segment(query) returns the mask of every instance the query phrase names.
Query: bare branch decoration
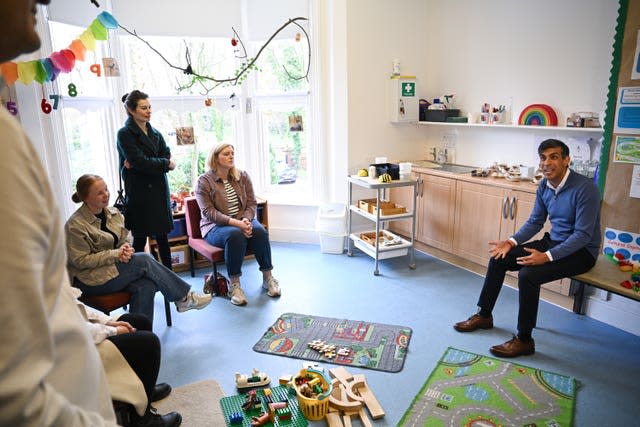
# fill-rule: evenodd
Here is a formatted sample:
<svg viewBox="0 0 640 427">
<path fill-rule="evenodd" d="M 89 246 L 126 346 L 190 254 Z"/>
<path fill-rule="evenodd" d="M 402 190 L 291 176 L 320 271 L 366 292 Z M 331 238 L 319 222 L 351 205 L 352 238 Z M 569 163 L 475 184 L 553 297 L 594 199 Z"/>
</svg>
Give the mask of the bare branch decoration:
<svg viewBox="0 0 640 427">
<path fill-rule="evenodd" d="M 178 87 L 179 91 L 192 87 L 195 83 L 199 83 L 205 91 L 202 95 L 207 95 L 215 88 L 223 84 L 236 85 L 240 84 L 251 70 L 256 68 L 256 62 L 264 50 L 275 38 L 280 32 L 290 25 L 295 25 L 304 33 L 308 48 L 308 57 L 306 70 L 304 75 L 298 76 L 294 76 L 283 66 L 284 70 L 289 78 L 293 80 L 299 80 L 308 78 L 310 68 L 311 54 L 310 40 L 306 31 L 297 21 L 308 21 L 308 19 L 303 17 L 297 17 L 290 19 L 277 29 L 258 51 L 255 57 L 251 58 L 239 69 L 235 73 L 233 77 L 222 78 L 201 74 L 193 69 L 189 50 L 187 47 L 185 57 L 187 65 L 183 67 L 175 65 L 168 60 L 156 49 L 147 41 L 137 34 L 136 30 L 130 30 L 123 26 L 119 25 L 121 29 L 143 42 L 163 60 L 168 66 L 192 77 L 191 81 L 188 85 Z M 241 49 L 241 54 L 235 57 L 240 59 L 247 58 L 245 46 L 235 29 L 232 28 L 234 36 L 233 40 L 240 44 L 241 48 L 236 50 L 238 53 Z M 211 83 L 210 87 L 207 83 Z"/>
</svg>

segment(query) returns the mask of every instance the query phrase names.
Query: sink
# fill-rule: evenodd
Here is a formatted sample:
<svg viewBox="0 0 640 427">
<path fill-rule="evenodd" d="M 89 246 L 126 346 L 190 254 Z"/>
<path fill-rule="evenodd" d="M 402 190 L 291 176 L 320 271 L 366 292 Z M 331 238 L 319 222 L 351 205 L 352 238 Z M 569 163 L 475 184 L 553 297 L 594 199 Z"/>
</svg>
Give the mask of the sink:
<svg viewBox="0 0 640 427">
<path fill-rule="evenodd" d="M 427 168 L 436 169 L 440 171 L 447 172 L 455 174 L 459 174 L 470 173 L 472 170 L 479 169 L 478 167 L 450 163 L 446 163 L 440 164 L 435 162 L 424 160 L 426 161 L 422 161 L 412 162 L 412 165 L 421 168 Z"/>
<path fill-rule="evenodd" d="M 469 173 L 473 170 L 479 169 L 477 167 L 464 165 L 452 164 L 447 163 L 445 164 L 441 164 L 439 170 L 456 174 L 460 174 Z"/>
</svg>

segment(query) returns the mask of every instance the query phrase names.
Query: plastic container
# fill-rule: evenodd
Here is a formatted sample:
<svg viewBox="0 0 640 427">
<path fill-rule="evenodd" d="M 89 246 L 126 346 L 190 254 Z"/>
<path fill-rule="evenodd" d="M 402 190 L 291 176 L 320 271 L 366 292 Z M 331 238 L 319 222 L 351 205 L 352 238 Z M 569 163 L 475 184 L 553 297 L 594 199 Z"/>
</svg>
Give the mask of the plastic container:
<svg viewBox="0 0 640 427">
<path fill-rule="evenodd" d="M 346 222 L 347 216 L 346 205 L 337 203 L 332 203 L 323 205 L 319 207 L 316 222 L 316 230 L 319 234 L 321 251 L 322 253 L 337 254 L 342 254 L 344 251 L 347 226 Z"/>
<path fill-rule="evenodd" d="M 320 232 L 319 235 L 321 252 L 328 254 L 340 254 L 344 253 L 345 246 L 345 242 L 346 234 L 335 234 Z"/>
<path fill-rule="evenodd" d="M 321 372 L 311 369 L 304 369 L 300 371 L 298 378 L 303 377 L 312 377 L 320 386 L 323 392 L 318 398 L 309 398 L 304 396 L 300 391 L 299 386 L 295 386 L 298 403 L 301 411 L 305 418 L 309 420 L 322 420 L 327 414 L 329 407 L 329 396 L 331 395 L 333 388 L 329 379 Z"/>
</svg>

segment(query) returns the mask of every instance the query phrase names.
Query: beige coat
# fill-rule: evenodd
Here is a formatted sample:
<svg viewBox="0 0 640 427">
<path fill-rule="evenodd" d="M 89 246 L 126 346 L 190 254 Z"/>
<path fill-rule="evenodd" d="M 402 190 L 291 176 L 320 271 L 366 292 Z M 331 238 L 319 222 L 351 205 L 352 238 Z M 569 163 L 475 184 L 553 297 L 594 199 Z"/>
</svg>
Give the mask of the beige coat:
<svg viewBox="0 0 640 427">
<path fill-rule="evenodd" d="M 66 270 L 66 254 L 60 211 L 51 191 L 46 173 L 35 150 L 15 119 L 4 108 L 0 107 L 0 136 L 3 152 L 0 158 L 0 212 L 0 271 L 2 275 L 2 298 L 0 305 L 0 426 L 47 427 L 117 426 L 101 360 L 71 293 Z"/>
<path fill-rule="evenodd" d="M 84 203 L 71 216 L 66 223 L 65 228 L 67 242 L 68 262 L 68 268 L 71 282 L 75 276 L 86 285 L 101 285 L 119 275 L 115 264 L 119 261 L 119 249 L 115 249 L 113 235 L 100 229 L 100 221 Z M 124 217 L 116 208 L 106 207 L 105 212 L 107 223 L 107 228 L 118 236 L 118 241 L 115 246 L 118 248 L 125 243 L 131 243 L 132 239 L 129 231 L 124 226 Z"/>
</svg>

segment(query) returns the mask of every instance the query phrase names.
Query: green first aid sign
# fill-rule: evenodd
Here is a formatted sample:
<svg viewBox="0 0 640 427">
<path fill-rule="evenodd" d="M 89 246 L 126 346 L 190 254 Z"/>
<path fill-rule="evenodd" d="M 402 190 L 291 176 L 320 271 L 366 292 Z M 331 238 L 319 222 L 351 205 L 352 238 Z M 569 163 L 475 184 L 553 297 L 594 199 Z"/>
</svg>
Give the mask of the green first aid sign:
<svg viewBox="0 0 640 427">
<path fill-rule="evenodd" d="M 415 82 L 404 82 L 402 85 L 402 95 L 400 96 L 407 97 L 411 97 L 415 96 Z"/>
</svg>

